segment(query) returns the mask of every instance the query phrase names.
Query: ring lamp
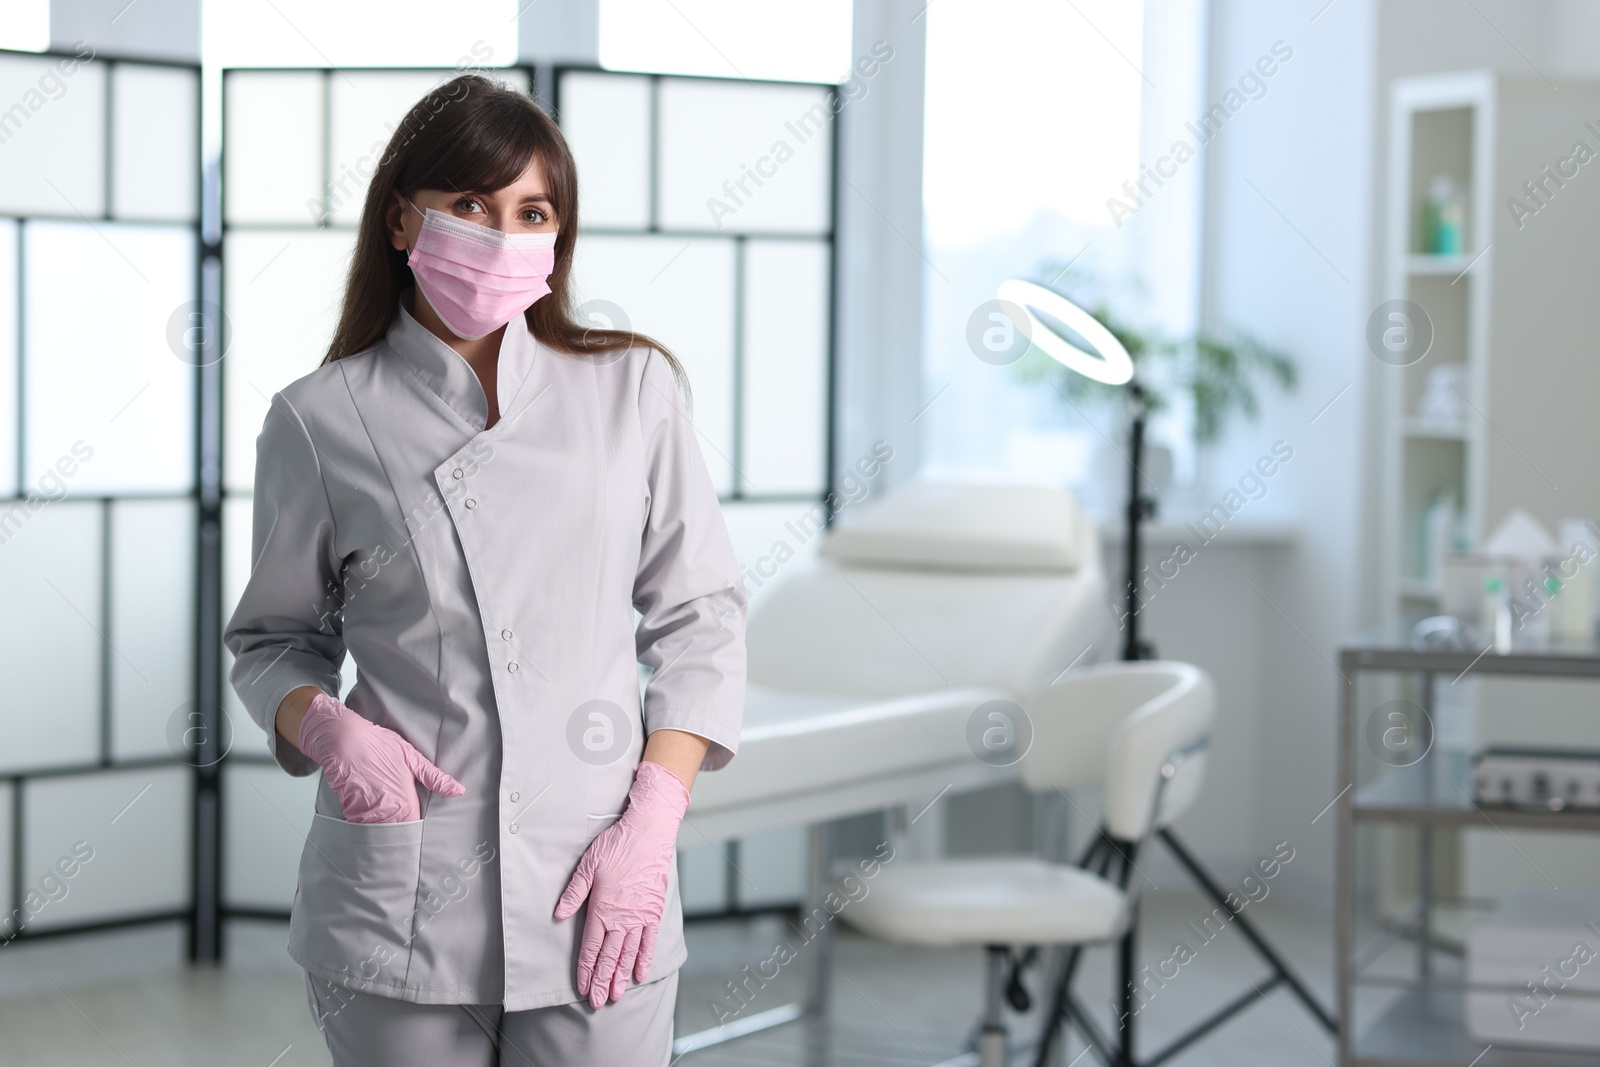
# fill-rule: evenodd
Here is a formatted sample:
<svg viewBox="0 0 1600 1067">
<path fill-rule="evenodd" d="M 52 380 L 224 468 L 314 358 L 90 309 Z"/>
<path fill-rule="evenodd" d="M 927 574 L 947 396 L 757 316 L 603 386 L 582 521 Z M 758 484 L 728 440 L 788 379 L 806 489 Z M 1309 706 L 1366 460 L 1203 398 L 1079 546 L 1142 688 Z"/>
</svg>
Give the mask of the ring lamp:
<svg viewBox="0 0 1600 1067">
<path fill-rule="evenodd" d="M 1031 341 L 1054 359 L 1080 374 L 1110 385 L 1125 384 L 1132 379 L 1134 371 L 1132 360 L 1122 343 L 1103 325 L 1090 314 L 1057 292 L 1036 283 L 1014 279 L 1003 282 L 998 289 L 999 298 L 1022 306 L 1032 328 Z M 1080 335 L 1095 351 L 1089 352 L 1068 340 L 1042 321 L 1036 313 L 1036 309 L 1050 315 Z"/>
</svg>

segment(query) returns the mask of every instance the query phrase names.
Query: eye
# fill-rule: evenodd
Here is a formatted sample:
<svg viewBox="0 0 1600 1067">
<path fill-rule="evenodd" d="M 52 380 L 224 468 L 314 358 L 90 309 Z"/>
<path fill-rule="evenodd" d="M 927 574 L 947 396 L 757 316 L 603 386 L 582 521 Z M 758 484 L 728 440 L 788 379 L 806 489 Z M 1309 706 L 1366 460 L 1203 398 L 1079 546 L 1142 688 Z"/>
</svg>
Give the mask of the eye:
<svg viewBox="0 0 1600 1067">
<path fill-rule="evenodd" d="M 469 196 L 463 196 L 456 201 L 453 207 L 456 212 L 464 214 L 468 214 L 473 213 L 482 209 L 480 203 L 476 198 Z"/>
<path fill-rule="evenodd" d="M 523 210 L 522 215 L 522 221 L 531 225 L 536 225 L 544 222 L 548 217 L 541 209 L 534 207 L 528 207 Z"/>
</svg>

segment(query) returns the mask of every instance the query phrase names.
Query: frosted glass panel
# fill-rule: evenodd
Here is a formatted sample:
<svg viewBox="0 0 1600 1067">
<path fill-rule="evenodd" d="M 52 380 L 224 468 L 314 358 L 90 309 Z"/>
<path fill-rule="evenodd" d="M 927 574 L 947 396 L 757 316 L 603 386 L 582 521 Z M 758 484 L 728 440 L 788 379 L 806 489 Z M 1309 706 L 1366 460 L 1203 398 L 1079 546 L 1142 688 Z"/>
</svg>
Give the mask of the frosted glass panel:
<svg viewBox="0 0 1600 1067">
<path fill-rule="evenodd" d="M 17 455 L 18 407 L 16 362 L 17 358 L 17 243 L 18 223 L 0 218 L 0 499 L 17 494 Z"/>
<path fill-rule="evenodd" d="M 323 210 L 324 76 L 321 72 L 233 72 L 224 77 L 224 202 L 227 223 L 315 223 Z"/>
<path fill-rule="evenodd" d="M 331 80 L 331 145 L 328 204 L 334 222 L 353 224 L 359 220 L 369 182 L 392 135 L 412 105 L 443 80 L 445 72 L 421 71 L 348 72 Z"/>
<path fill-rule="evenodd" d="M 832 118 L 828 91 L 809 86 L 749 85 L 721 81 L 664 79 L 660 86 L 660 227 L 737 232 L 825 233 L 829 230 Z"/>
<path fill-rule="evenodd" d="M 101 633 L 101 505 L 96 502 L 59 501 L 31 510 L 25 502 L 0 505 L 0 644 L 12 669 L 5 672 L 7 693 L 0 705 L 0 770 L 92 761 L 99 756 Z"/>
<path fill-rule="evenodd" d="M 685 913 L 718 911 L 726 907 L 727 860 L 725 856 L 725 846 L 702 845 L 679 846 L 677 854 L 681 905 Z"/>
<path fill-rule="evenodd" d="M 198 72 L 166 67 L 117 64 L 112 73 L 113 98 L 111 132 L 113 176 L 111 214 L 119 219 L 194 222 L 198 204 Z"/>
<path fill-rule="evenodd" d="M 0 121 L 0 142 L 3 146 L 3 163 L 0 167 L 0 213 L 100 217 L 105 213 L 105 65 L 68 58 L 0 54 Z"/>
<path fill-rule="evenodd" d="M 803 569 L 814 557 L 821 540 L 822 518 L 826 513 L 820 502 L 758 502 L 724 501 L 722 511 L 739 564 L 752 611 L 783 576 Z"/>
<path fill-rule="evenodd" d="M 230 495 L 223 501 L 223 604 L 222 617 L 224 628 L 234 610 L 251 573 L 252 497 L 248 495 Z M 224 647 L 222 671 L 224 681 L 222 706 L 233 727 L 233 751 L 266 755 L 265 735 L 254 723 L 228 680 L 234 661 L 232 653 Z M 347 654 L 341 666 L 340 698 L 347 696 L 357 680 L 355 660 Z"/>
<path fill-rule="evenodd" d="M 192 484 L 194 368 L 168 344 L 173 320 L 194 297 L 195 248 L 193 231 L 169 227 L 41 222 L 27 224 L 24 234 L 27 309 L 25 327 L 27 446 L 24 468 L 30 477 L 74 454 L 83 461 L 66 480 L 73 494 L 184 490 Z M 93 294 L 93 314 L 85 315 L 84 294 Z"/>
<path fill-rule="evenodd" d="M 821 241 L 750 241 L 746 243 L 743 333 L 743 457 L 744 491 L 753 494 L 797 493 L 820 494 L 825 486 L 829 280 L 829 244 Z"/>
<path fill-rule="evenodd" d="M 318 368 L 337 320 L 353 233 L 340 230 L 302 232 L 288 231 L 232 232 L 225 239 L 225 304 L 232 327 L 232 347 L 224 362 L 225 404 L 225 474 L 228 487 L 247 490 L 254 481 L 255 445 L 273 392 Z"/>
<path fill-rule="evenodd" d="M 569 71 L 561 76 L 559 122 L 578 166 L 581 224 L 586 227 L 648 228 L 650 220 L 650 79 L 645 77 Z"/>
<path fill-rule="evenodd" d="M 720 493 L 732 492 L 734 253 L 732 240 L 590 235 L 577 243 L 574 272 L 580 312 L 585 301 L 607 301 L 620 307 L 632 329 L 648 334 L 670 349 L 687 371 L 693 395 L 693 418 L 709 471 Z"/>
<path fill-rule="evenodd" d="M 300 857 L 313 817 L 318 776 L 292 777 L 276 766 L 229 763 L 223 778 L 224 901 L 229 907 L 288 908 L 293 902 Z"/>
<path fill-rule="evenodd" d="M 118 654 L 112 656 L 112 744 L 114 759 L 175 754 L 168 730 L 176 716 L 180 736 L 186 714 L 193 710 L 194 599 L 196 514 L 191 500 L 129 500 L 113 501 L 111 545 L 111 639 Z"/>
<path fill-rule="evenodd" d="M 230 619 L 249 577 L 251 569 L 251 536 L 252 500 L 250 496 L 229 495 L 224 498 L 222 505 L 222 626 Z M 265 753 L 265 738 L 259 728 L 255 726 L 228 679 L 234 662 L 233 654 L 224 646 L 222 652 L 222 709 L 235 726 L 234 751 Z M 251 446 L 253 461 L 253 440 Z"/>
<path fill-rule="evenodd" d="M 739 868 L 743 876 L 739 883 L 739 901 L 742 906 L 755 907 L 799 901 L 804 898 L 806 883 L 805 858 L 807 854 L 806 830 L 802 827 L 787 827 L 741 839 Z"/>
<path fill-rule="evenodd" d="M 475 71 L 499 84 L 525 94 L 529 94 L 531 89 L 528 70 L 522 68 L 508 69 L 487 68 Z"/>
<path fill-rule="evenodd" d="M 39 887 L 41 879 L 53 874 L 69 891 L 44 906 L 31 922 L 36 930 L 186 906 L 190 897 L 191 771 L 183 766 L 51 777 L 28 782 L 24 787 L 25 856 L 22 877 L 25 892 Z"/>
<path fill-rule="evenodd" d="M 737 0 L 606 0 L 598 5 L 599 63 L 605 68 L 775 80 L 835 81 L 850 73 L 852 0 L 809 0 L 803 4 L 742 3 Z M 902 16 L 908 24 L 921 17 L 927 0 L 922 0 Z"/>
</svg>

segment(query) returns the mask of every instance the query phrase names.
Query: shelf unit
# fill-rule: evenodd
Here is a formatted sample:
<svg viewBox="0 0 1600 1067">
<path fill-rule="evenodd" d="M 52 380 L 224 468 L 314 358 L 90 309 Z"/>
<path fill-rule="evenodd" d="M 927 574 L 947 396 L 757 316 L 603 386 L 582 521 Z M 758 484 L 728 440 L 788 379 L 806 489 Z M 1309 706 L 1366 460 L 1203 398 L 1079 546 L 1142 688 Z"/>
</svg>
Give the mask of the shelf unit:
<svg viewBox="0 0 1600 1067">
<path fill-rule="evenodd" d="M 1600 305 L 1588 290 L 1600 272 L 1600 166 L 1569 161 L 1578 140 L 1600 154 L 1600 83 L 1572 80 L 1555 87 L 1538 78 L 1504 77 L 1488 70 L 1397 78 L 1390 93 L 1382 301 L 1405 300 L 1419 308 L 1433 328 L 1430 348 L 1379 356 L 1383 466 L 1382 605 L 1393 616 L 1434 609 L 1438 595 L 1425 579 L 1422 518 L 1436 491 L 1448 487 L 1462 509 L 1466 538 L 1475 547 L 1514 505 L 1527 508 L 1553 530 L 1565 516 L 1600 517 L 1600 481 L 1580 456 L 1600 453 L 1600 423 L 1594 401 L 1600 389 Z M 1432 180 L 1443 173 L 1465 192 L 1463 253 L 1441 256 L 1427 253 L 1423 209 Z M 1462 366 L 1461 419 L 1443 424 L 1418 418 L 1418 406 L 1431 370 L 1446 362 Z"/>
<path fill-rule="evenodd" d="M 1375 302 L 1410 301 L 1432 327 L 1431 347 L 1394 356 L 1375 348 L 1380 468 L 1377 570 L 1380 617 L 1414 617 L 1440 611 L 1438 583 L 1427 567 L 1425 516 L 1437 491 L 1451 490 L 1461 511 L 1465 540 L 1474 550 L 1513 507 L 1524 507 L 1553 532 L 1565 517 L 1600 518 L 1600 479 L 1593 474 L 1593 457 L 1600 454 L 1600 304 L 1589 291 L 1600 272 L 1600 165 L 1571 162 L 1576 141 L 1600 154 L 1600 84 L 1564 79 L 1558 89 L 1541 79 L 1467 71 L 1396 79 L 1390 88 L 1383 225 L 1384 289 Z M 1457 748 L 1522 738 L 1513 703 L 1501 683 L 1466 680 L 1442 693 L 1440 732 Z M 1497 857 L 1513 861 L 1528 842 L 1463 840 L 1454 828 L 1437 830 L 1436 878 L 1457 893 L 1490 894 Z M 1423 209 L 1433 178 L 1447 174 L 1465 194 L 1463 250 L 1459 255 L 1428 254 Z M 1374 835 L 1389 881 L 1379 886 L 1381 909 L 1390 916 L 1418 875 L 1403 835 L 1384 830 Z M 1443 363 L 1460 366 L 1460 418 L 1444 421 L 1421 418 L 1418 407 L 1430 373 Z M 1421 700 L 1413 679 L 1389 681 L 1388 697 Z M 1548 686 L 1518 694 L 1536 702 L 1563 699 Z M 1527 187 L 1542 182 L 1545 194 L 1536 201 Z"/>
<path fill-rule="evenodd" d="M 1487 72 L 1403 79 L 1393 87 L 1390 121 L 1386 300 L 1406 300 L 1423 309 L 1432 341 L 1417 361 L 1401 366 L 1413 353 L 1398 354 L 1379 370 L 1385 379 L 1386 516 L 1385 601 L 1397 615 L 1431 607 L 1438 595 L 1424 571 L 1422 529 L 1424 515 L 1436 491 L 1448 488 L 1464 512 L 1467 535 L 1476 539 L 1481 525 L 1483 424 L 1465 417 L 1444 426 L 1415 415 L 1430 370 L 1442 363 L 1463 364 L 1466 401 L 1482 409 L 1489 291 L 1492 281 L 1493 188 L 1481 177 L 1489 172 L 1494 146 L 1495 78 Z M 1462 255 L 1439 255 L 1426 252 L 1422 204 L 1435 174 L 1448 174 L 1467 196 Z"/>
<path fill-rule="evenodd" d="M 1337 798 L 1338 896 L 1335 949 L 1341 1067 L 1600 1067 L 1600 1052 L 1493 1046 L 1470 1037 L 1464 1016 L 1467 989 L 1505 991 L 1499 987 L 1480 987 L 1436 973 L 1437 957 L 1460 951 L 1439 933 L 1436 911 L 1444 903 L 1430 861 L 1433 834 L 1474 828 L 1492 833 L 1528 829 L 1600 834 L 1600 810 L 1545 811 L 1477 806 L 1472 799 L 1470 763 L 1465 754 L 1435 749 L 1410 766 L 1371 768 L 1359 756 L 1358 682 L 1369 672 L 1414 674 L 1421 677 L 1425 711 L 1437 677 L 1447 682 L 1468 672 L 1513 677 L 1522 685 L 1550 678 L 1600 680 L 1600 645 L 1576 649 L 1521 650 L 1505 655 L 1481 655 L 1476 648 L 1425 651 L 1412 648 L 1402 627 L 1393 627 L 1342 647 L 1339 658 L 1341 681 L 1338 744 L 1338 782 L 1351 784 Z M 1417 900 L 1403 923 L 1393 922 L 1374 948 L 1355 944 L 1358 879 L 1356 829 L 1407 826 L 1417 829 Z M 1381 955 L 1385 939 L 1393 945 L 1409 939 L 1416 947 L 1416 977 L 1374 974 L 1371 965 Z M 1355 993 L 1361 987 L 1399 987 L 1404 990 L 1373 1022 L 1361 1019 Z"/>
</svg>

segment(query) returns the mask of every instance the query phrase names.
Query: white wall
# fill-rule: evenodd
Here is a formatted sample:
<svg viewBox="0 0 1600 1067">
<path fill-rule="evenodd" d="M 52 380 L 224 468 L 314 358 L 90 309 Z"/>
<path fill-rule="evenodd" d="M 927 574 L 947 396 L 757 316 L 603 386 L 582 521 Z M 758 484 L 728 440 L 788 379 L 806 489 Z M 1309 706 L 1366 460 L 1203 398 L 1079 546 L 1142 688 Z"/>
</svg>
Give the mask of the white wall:
<svg viewBox="0 0 1600 1067">
<path fill-rule="evenodd" d="M 1226 849 L 1241 867 L 1282 839 L 1294 845 L 1297 855 L 1282 884 L 1331 902 L 1334 844 L 1332 814 L 1312 822 L 1339 790 L 1334 765 L 1334 709 L 1340 679 L 1333 666 L 1339 641 L 1356 629 L 1366 611 L 1361 576 L 1367 569 L 1367 355 L 1362 339 L 1371 293 L 1374 0 L 1340 0 L 1330 6 L 1262 0 L 1212 0 L 1209 99 L 1216 101 L 1279 40 L 1294 52 L 1277 69 L 1264 96 L 1245 105 L 1208 145 L 1203 319 L 1209 330 L 1240 327 L 1293 356 L 1301 373 L 1295 394 L 1270 400 L 1260 423 L 1239 422 L 1215 452 L 1212 471 L 1225 484 L 1280 439 L 1294 449 L 1293 459 L 1274 478 L 1262 512 L 1294 517 L 1301 534 L 1294 544 L 1211 579 L 1228 590 L 1234 612 L 1218 611 L 1223 595 L 1183 589 L 1151 614 L 1176 632 L 1202 630 L 1194 639 L 1219 644 L 1229 673 L 1259 667 L 1258 683 L 1218 679 L 1245 695 L 1238 708 L 1223 708 L 1233 734 L 1247 734 L 1255 759 L 1252 771 L 1219 787 L 1232 793 Z"/>
</svg>

